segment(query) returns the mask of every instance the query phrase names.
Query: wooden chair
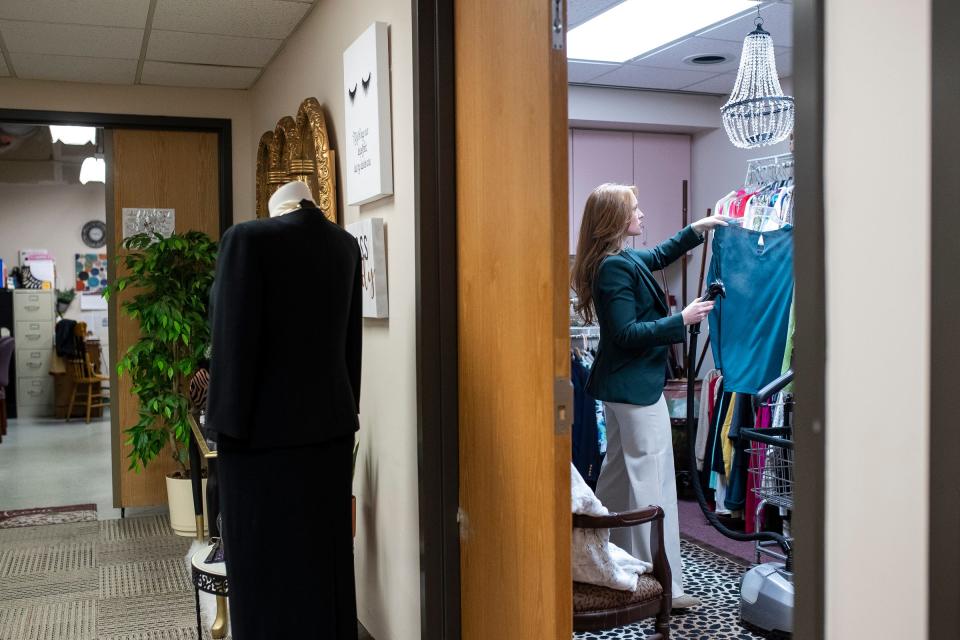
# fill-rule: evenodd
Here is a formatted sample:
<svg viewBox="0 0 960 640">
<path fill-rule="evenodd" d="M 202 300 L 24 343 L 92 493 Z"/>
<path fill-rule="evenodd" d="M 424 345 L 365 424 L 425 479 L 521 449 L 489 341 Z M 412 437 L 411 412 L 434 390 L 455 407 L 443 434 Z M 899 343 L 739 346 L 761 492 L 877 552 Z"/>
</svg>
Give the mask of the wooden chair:
<svg viewBox="0 0 960 640">
<path fill-rule="evenodd" d="M 85 394 L 81 394 L 81 401 L 86 403 L 86 423 L 90 423 L 93 408 L 108 407 L 110 402 L 109 389 L 105 386 L 109 381 L 109 377 L 95 372 L 95 367 L 90 363 L 84 348 L 79 357 L 66 359 L 68 373 L 71 377 L 72 389 L 66 416 L 66 422 L 70 421 L 78 392 L 85 391 Z"/>
<path fill-rule="evenodd" d="M 664 545 L 663 521 L 664 513 L 660 507 L 652 506 L 640 510 L 624 513 L 614 513 L 608 516 L 573 515 L 573 527 L 578 528 L 618 528 L 638 526 L 650 523 L 653 572 L 641 575 L 638 588 L 634 593 L 593 585 L 573 582 L 574 620 L 574 631 L 596 631 L 610 629 L 655 617 L 655 634 L 648 636 L 648 640 L 668 640 L 670 636 L 670 616 L 672 605 L 672 576 Z"/>
</svg>

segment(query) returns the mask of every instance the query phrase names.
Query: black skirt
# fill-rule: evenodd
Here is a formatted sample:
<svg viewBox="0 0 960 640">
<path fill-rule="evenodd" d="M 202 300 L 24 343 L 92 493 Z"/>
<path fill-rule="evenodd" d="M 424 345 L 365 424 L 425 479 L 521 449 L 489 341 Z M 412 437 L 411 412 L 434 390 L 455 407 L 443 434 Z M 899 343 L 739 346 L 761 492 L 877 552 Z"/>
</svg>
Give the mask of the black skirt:
<svg viewBox="0 0 960 640">
<path fill-rule="evenodd" d="M 235 640 L 266 640 L 295 637 L 337 640 L 357 640 L 357 621 L 352 533 L 351 528 L 352 436 L 320 445 L 264 450 L 245 450 L 221 436 L 219 445 L 218 468 L 223 526 L 222 530 L 229 584 L 230 627 Z"/>
</svg>

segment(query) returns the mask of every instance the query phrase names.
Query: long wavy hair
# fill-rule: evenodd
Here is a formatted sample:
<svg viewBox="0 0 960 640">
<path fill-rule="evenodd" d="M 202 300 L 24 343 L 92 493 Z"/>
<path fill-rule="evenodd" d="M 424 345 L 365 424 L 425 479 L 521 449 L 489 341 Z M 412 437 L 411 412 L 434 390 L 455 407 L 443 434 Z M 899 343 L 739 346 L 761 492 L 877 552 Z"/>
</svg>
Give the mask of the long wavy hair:
<svg viewBox="0 0 960 640">
<path fill-rule="evenodd" d="M 602 262 L 607 256 L 618 254 L 622 249 L 633 211 L 631 196 L 636 194 L 636 187 L 606 182 L 593 190 L 586 202 L 578 240 L 577 249 L 571 275 L 571 286 L 578 297 L 573 309 L 588 323 L 594 323 L 595 317 L 593 287 Z"/>
</svg>

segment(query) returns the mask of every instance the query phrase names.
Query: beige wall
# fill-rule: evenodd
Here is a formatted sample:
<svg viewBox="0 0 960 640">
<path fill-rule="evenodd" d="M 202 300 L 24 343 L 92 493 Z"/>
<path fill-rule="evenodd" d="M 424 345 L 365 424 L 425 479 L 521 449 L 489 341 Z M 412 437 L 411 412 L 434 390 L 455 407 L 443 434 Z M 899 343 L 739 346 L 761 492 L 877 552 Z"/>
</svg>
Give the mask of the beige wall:
<svg viewBox="0 0 960 640">
<path fill-rule="evenodd" d="M 101 253 L 106 249 L 91 249 L 81 241 L 81 231 L 83 224 L 91 220 L 105 221 L 105 191 L 103 183 L 90 183 L 86 185 L 34 185 L 0 184 L 0 257 L 8 268 L 17 265 L 19 249 L 48 249 L 56 261 L 57 275 L 56 288 L 74 288 L 75 276 L 74 258 L 76 253 Z"/>
<path fill-rule="evenodd" d="M 66 185 L 60 184 L 38 185 L 0 184 L 0 257 L 9 270 L 18 263 L 19 249 L 47 249 L 56 261 L 56 287 L 62 289 L 75 288 L 76 273 L 74 261 L 77 253 L 104 253 L 106 248 L 93 249 L 86 246 L 81 239 L 81 231 L 84 224 L 91 220 L 105 221 L 105 189 L 103 183 L 90 183 L 86 185 Z M 97 333 L 105 345 L 108 340 L 108 332 L 102 323 L 106 318 L 106 311 L 81 311 L 78 295 L 64 315 L 69 318 L 87 322 L 89 328 Z"/>
<path fill-rule="evenodd" d="M 284 115 L 294 115 L 302 99 L 314 95 L 326 108 L 332 145 L 338 152 L 345 145 L 342 53 L 374 20 L 390 23 L 390 38 L 395 195 L 363 207 L 343 207 L 347 223 L 369 216 L 383 217 L 386 226 L 390 309 L 390 319 L 382 321 L 365 320 L 361 414 L 360 449 L 354 487 L 358 500 L 356 556 L 359 617 L 377 640 L 413 640 L 420 637 L 418 487 L 416 412 L 415 271 L 415 218 L 414 213 L 412 20 L 409 0 L 326 0 L 319 2 L 252 90 L 253 122 L 249 148 Z M 338 154 L 338 197 L 342 207 L 344 176 Z"/>
<path fill-rule="evenodd" d="M 929 443 L 930 169 L 930 0 L 827 0 L 825 15 L 825 212 L 827 311 L 826 629 L 829 640 L 856 638 L 926 638 Z M 875 44 L 882 43 L 885 54 L 878 64 Z"/>
<path fill-rule="evenodd" d="M 254 197 L 252 164 L 255 147 L 251 148 L 249 91 L 142 86 L 128 86 L 27 80 L 0 78 L 0 108 L 194 117 L 223 118 L 232 120 L 233 194 L 235 211 L 240 217 Z"/>
</svg>

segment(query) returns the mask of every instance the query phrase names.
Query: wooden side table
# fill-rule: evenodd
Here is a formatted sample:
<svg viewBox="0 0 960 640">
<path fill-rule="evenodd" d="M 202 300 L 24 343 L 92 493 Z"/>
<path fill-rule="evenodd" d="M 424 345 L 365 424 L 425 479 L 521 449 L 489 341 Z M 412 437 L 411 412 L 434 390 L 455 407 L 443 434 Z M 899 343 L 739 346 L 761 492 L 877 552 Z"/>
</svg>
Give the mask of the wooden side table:
<svg viewBox="0 0 960 640">
<path fill-rule="evenodd" d="M 228 593 L 228 583 L 225 562 L 207 563 L 206 560 L 216 546 L 213 542 L 195 553 L 191 560 L 192 579 L 195 590 L 195 598 L 198 638 L 203 638 L 202 624 L 200 610 L 200 591 L 216 595 L 217 609 L 216 618 L 211 628 L 211 637 L 218 640 L 226 637 L 228 626 L 227 601 Z"/>
</svg>

